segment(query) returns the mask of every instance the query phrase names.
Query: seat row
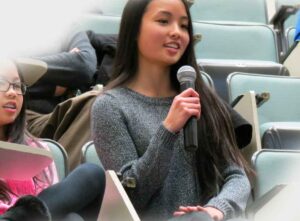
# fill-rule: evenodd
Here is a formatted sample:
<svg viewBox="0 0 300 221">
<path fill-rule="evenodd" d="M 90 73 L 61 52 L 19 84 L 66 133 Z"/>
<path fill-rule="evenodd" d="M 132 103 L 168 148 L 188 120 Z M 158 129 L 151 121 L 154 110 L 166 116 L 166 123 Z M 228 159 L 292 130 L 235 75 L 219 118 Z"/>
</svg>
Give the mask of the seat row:
<svg viewBox="0 0 300 221">
<path fill-rule="evenodd" d="M 190 9 L 193 21 L 202 22 L 225 23 L 263 24 L 268 25 L 274 28 L 278 37 L 278 43 L 282 52 L 286 53 L 288 46 L 286 43 L 290 31 L 294 29 L 296 22 L 296 13 L 299 8 L 300 2 L 299 0 L 239 0 L 187 0 L 191 4 Z M 99 14 L 109 16 L 121 16 L 122 12 L 127 0 L 119 0 L 117 5 L 116 3 L 107 1 L 99 0 L 97 2 L 97 6 L 93 8 L 93 12 Z M 285 42 L 282 42 L 283 39 Z"/>
<path fill-rule="evenodd" d="M 285 75 L 290 75 L 289 70 L 279 63 L 279 54 L 277 44 L 276 35 L 272 28 L 266 25 L 242 24 L 225 24 L 202 22 L 193 22 L 194 30 L 195 35 L 201 34 L 202 40 L 195 44 L 195 50 L 198 63 L 202 70 L 208 73 L 213 79 L 216 85 L 216 89 L 218 93 L 224 100 L 228 101 L 227 91 L 225 82 L 229 73 L 237 71 L 266 74 Z M 84 16 L 78 26 L 78 30 L 92 30 L 95 32 L 105 34 L 117 34 L 121 17 L 109 16 L 102 16 L 94 14 L 89 14 Z M 298 72 L 291 74 L 292 75 Z"/>
<path fill-rule="evenodd" d="M 247 207 L 246 212 L 247 217 L 256 220 L 261 221 L 266 220 L 265 215 L 269 213 L 268 208 L 274 209 L 274 206 L 280 202 L 282 197 L 286 197 L 286 193 L 279 193 L 283 190 L 287 192 L 294 189 L 300 181 L 300 176 L 298 172 L 300 168 L 300 150 L 283 150 L 265 149 L 256 152 L 253 154 L 251 163 L 256 175 L 253 181 L 253 195 Z M 98 165 L 102 165 L 99 159 L 93 141 L 87 143 L 83 146 L 82 151 L 84 162 L 90 162 Z M 284 211 L 276 216 L 287 218 L 283 214 L 287 215 Z M 140 220 L 134 218 L 135 212 L 132 217 L 126 220 L 131 221 Z M 111 217 L 113 216 L 114 212 L 110 211 L 109 214 L 105 214 L 106 216 Z M 293 192 L 296 199 L 300 192 Z M 103 207 L 107 203 L 104 198 Z M 130 201 L 128 207 L 132 207 Z M 293 214 L 292 210 L 289 214 Z M 295 219 L 290 219 L 288 220 L 292 221 Z M 130 198 L 124 196 L 128 199 Z"/>
<path fill-rule="evenodd" d="M 258 214 L 261 209 L 271 205 L 265 203 L 271 200 L 269 199 L 278 197 L 285 192 L 290 191 L 291 186 L 284 187 L 286 184 L 300 181 L 298 174 L 300 167 L 299 132 L 299 118 L 300 114 L 299 103 L 297 96 L 300 84 L 300 78 L 285 76 L 280 76 L 262 75 L 236 72 L 229 75 L 227 80 L 230 102 L 241 95 L 244 95 L 234 107 L 248 120 L 252 117 L 253 130 L 256 135 L 256 142 L 250 144 L 250 146 L 245 148 L 246 152 L 250 153 L 250 159 L 256 175 L 253 179 L 253 200 L 248 207 L 248 215 Z M 98 157 L 92 141 L 85 144 L 82 149 L 83 161 L 101 165 L 101 161 Z M 264 131 L 269 131 L 275 128 L 282 128 L 286 133 L 280 133 L 277 142 L 279 146 L 271 142 L 266 146 L 260 143 L 261 136 L 266 136 Z M 64 166 L 59 170 L 63 177 L 66 172 L 65 167 L 67 158 L 64 151 L 60 154 L 61 147 L 59 147 L 57 152 L 60 159 L 55 159 L 55 162 Z M 202 73 L 206 83 L 213 87 L 212 79 L 207 74 Z M 296 132 L 294 135 L 289 133 L 290 126 Z M 45 140 L 50 142 L 50 148 L 55 143 L 50 140 Z M 258 97 L 263 93 L 268 95 L 265 97 Z M 239 105 L 244 102 L 242 109 Z M 121 182 L 117 181 L 120 187 Z M 290 138 L 294 136 L 294 140 Z M 293 148 L 298 150 L 291 150 Z"/>
<path fill-rule="evenodd" d="M 300 4 L 299 0 L 254 0 L 250 1 L 246 0 L 187 0 L 191 5 L 190 9 L 193 20 L 198 21 L 208 21 L 247 22 L 265 24 L 269 24 L 269 21 L 280 8 L 285 5 L 295 5 Z M 112 1 L 101 0 L 97 0 L 97 4 L 93 8 L 92 12 L 104 15 L 121 16 L 124 7 L 128 0 L 118 0 L 118 4 Z M 286 24 L 287 28 L 288 27 L 295 22 L 295 16 L 292 16 L 287 19 Z"/>
<path fill-rule="evenodd" d="M 268 61 L 279 62 L 280 51 L 277 45 L 277 36 L 274 30 L 270 26 L 263 24 L 258 24 L 226 23 L 221 24 L 217 22 L 197 21 L 193 21 L 194 33 L 195 37 L 202 40 L 195 45 L 195 50 L 197 58 L 240 59 L 265 60 Z M 80 31 L 92 30 L 97 33 L 104 34 L 118 34 L 121 17 L 95 14 L 85 14 L 79 18 L 75 30 Z M 294 34 L 293 31 L 289 31 L 290 35 Z"/>
<path fill-rule="evenodd" d="M 300 78 L 287 76 L 263 75 L 259 74 L 235 72 L 229 75 L 227 79 L 227 84 L 230 102 L 235 101 L 234 108 L 252 124 L 253 128 L 253 135 L 252 142 L 244 150 L 244 154 L 249 163 L 254 153 L 263 149 L 300 150 L 300 102 L 298 98 L 300 87 Z M 89 147 L 94 145 L 88 142 L 83 148 L 83 160 L 93 162 L 99 164 L 100 162 L 95 151 L 88 151 Z M 212 78 L 205 73 L 201 74 L 207 84 L 211 87 L 214 87 Z M 67 159 L 66 154 L 63 154 L 60 161 L 57 163 L 62 164 Z M 62 170 L 59 174 L 65 175 L 67 170 Z M 50 148 L 53 143 L 50 142 Z"/>
<path fill-rule="evenodd" d="M 290 201 L 293 199 L 288 191 L 292 192 L 296 199 L 300 192 L 295 192 L 295 188 L 300 181 L 300 177 L 298 172 L 300 168 L 300 150 L 287 150 L 263 149 L 255 152 L 252 156 L 251 164 L 255 172 L 255 176 L 253 180 L 253 195 L 247 207 L 246 213 L 248 217 L 258 221 L 266 219 L 265 215 L 270 215 L 268 209 L 274 209 L 278 203 L 282 202 L 282 198 L 288 196 Z M 121 213 L 124 217 L 124 220 L 133 221 L 138 221 L 140 220 L 127 195 L 122 186 L 122 184 L 114 171 L 106 171 L 107 179 L 106 195 L 103 201 L 100 213 L 100 217 L 112 218 Z M 47 143 L 53 155 L 60 179 L 67 175 L 67 162 L 68 160 L 67 155 L 63 147 L 55 141 L 48 139 L 43 139 L 43 141 Z M 82 148 L 83 162 L 87 162 L 96 164 L 102 166 L 102 164 L 98 157 L 93 141 L 89 141 Z M 275 216 L 283 217 L 286 212 L 282 211 Z M 119 212 L 115 213 L 111 208 L 116 208 L 118 205 Z M 293 210 L 290 209 L 292 205 L 288 206 L 290 210 L 289 214 L 293 214 Z M 115 200 L 111 199 L 113 193 Z M 114 202 L 116 205 L 110 205 Z M 120 209 L 124 210 L 121 212 Z M 288 219 L 292 221 L 293 219 Z"/>
</svg>

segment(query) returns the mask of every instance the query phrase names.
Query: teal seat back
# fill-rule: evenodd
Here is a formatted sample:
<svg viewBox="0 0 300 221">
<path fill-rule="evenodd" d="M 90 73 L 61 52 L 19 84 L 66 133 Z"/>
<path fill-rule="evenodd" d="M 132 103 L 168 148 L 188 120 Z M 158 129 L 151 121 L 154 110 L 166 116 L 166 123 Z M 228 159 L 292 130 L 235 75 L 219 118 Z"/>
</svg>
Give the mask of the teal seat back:
<svg viewBox="0 0 300 221">
<path fill-rule="evenodd" d="M 289 48 L 294 44 L 294 40 L 296 29 L 293 27 L 294 28 L 290 28 L 286 30 L 287 42 L 288 40 L 287 44 L 287 48 Z"/>
<path fill-rule="evenodd" d="M 52 154 L 58 174 L 59 181 L 60 180 L 62 180 L 68 173 L 68 157 L 64 147 L 57 142 L 53 140 L 44 138 L 40 140 L 45 143 L 46 143 L 50 150 Z"/>
<path fill-rule="evenodd" d="M 260 125 L 271 122 L 300 122 L 300 101 L 299 97 L 300 91 L 300 78 L 295 77 L 283 76 L 278 76 L 255 74 L 236 72 L 229 75 L 227 79 L 227 82 L 230 102 L 232 102 L 237 96 L 249 91 L 253 91 L 257 94 L 264 92 L 270 93 L 270 97 L 268 101 L 267 101 L 258 108 L 258 120 Z M 262 136 L 264 131 L 260 131 Z"/>
<path fill-rule="evenodd" d="M 200 72 L 203 80 L 209 87 L 214 88 L 214 83 L 211 77 L 205 72 L 202 71 Z"/>
<path fill-rule="evenodd" d="M 251 22 L 267 24 L 267 19 L 266 0 L 195 0 L 193 4 L 190 9 L 193 20 L 201 21 L 225 21 L 246 22 Z"/>
<path fill-rule="evenodd" d="M 252 164 L 256 173 L 256 177 L 254 185 L 254 198 L 257 199 L 277 185 L 286 184 L 296 183 L 300 182 L 300 151 L 292 150 L 278 150 L 264 149 L 255 153 L 252 158 Z"/>
<path fill-rule="evenodd" d="M 287 30 L 289 28 L 295 27 L 297 18 L 296 14 L 292 14 L 294 15 L 290 15 L 287 19 L 284 24 L 285 30 Z M 298 4 L 300 4 L 299 2 Z"/>
<path fill-rule="evenodd" d="M 209 59 L 231 59 L 254 60 L 260 60 L 278 62 L 278 56 L 275 32 L 269 27 L 265 25 L 221 24 L 215 23 L 193 22 L 194 34 L 202 34 L 202 40 L 195 45 L 196 58 Z"/>
<path fill-rule="evenodd" d="M 91 30 L 97 33 L 102 34 L 118 34 L 119 30 L 120 23 L 121 17 L 115 16 L 109 16 L 96 14 L 90 13 L 91 14 L 86 14 L 81 16 L 78 20 L 74 29 L 77 31 L 84 31 Z"/>
<path fill-rule="evenodd" d="M 99 165 L 103 167 L 103 166 L 97 154 L 93 141 L 88 141 L 82 148 L 82 150 L 83 162 L 87 162 L 92 163 Z"/>
<path fill-rule="evenodd" d="M 284 23 L 284 27 L 286 31 L 287 29 L 295 27 L 297 22 L 297 13 L 290 15 L 286 20 Z M 296 4 L 300 5 L 300 1 L 298 0 Z"/>
</svg>

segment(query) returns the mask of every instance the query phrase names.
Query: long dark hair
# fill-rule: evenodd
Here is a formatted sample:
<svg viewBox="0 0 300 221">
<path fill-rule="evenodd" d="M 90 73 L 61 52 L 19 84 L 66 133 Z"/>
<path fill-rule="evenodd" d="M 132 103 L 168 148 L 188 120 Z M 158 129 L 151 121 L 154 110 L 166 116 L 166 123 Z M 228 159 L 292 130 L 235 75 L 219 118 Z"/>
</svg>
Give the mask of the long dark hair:
<svg viewBox="0 0 300 221">
<path fill-rule="evenodd" d="M 189 21 L 188 30 L 190 41 L 183 55 L 177 63 L 171 66 L 170 71 L 170 77 L 173 88 L 179 92 L 179 83 L 176 77 L 177 70 L 184 65 L 188 65 L 193 66 L 197 73 L 197 78 L 195 84 L 196 91 L 200 94 L 201 102 L 201 117 L 198 126 L 199 147 L 196 154 L 198 163 L 197 168 L 199 175 L 200 183 L 202 190 L 202 200 L 205 202 L 214 195 L 217 194 L 218 186 L 222 185 L 223 181 L 222 171 L 230 164 L 235 164 L 245 168 L 245 161 L 238 149 L 235 138 L 233 127 L 228 109 L 222 101 L 218 97 L 204 82 L 199 71 L 196 61 L 193 44 L 193 30 L 191 17 L 188 6 L 184 0 L 182 0 L 188 16 Z M 124 9 L 121 21 L 119 36 L 113 74 L 110 82 L 107 86 L 107 90 L 113 88 L 123 85 L 132 79 L 137 72 L 138 64 L 138 48 L 137 41 L 140 29 L 142 18 L 148 5 L 151 0 L 129 0 Z"/>
<path fill-rule="evenodd" d="M 12 193 L 4 181 L 0 179 L 0 201 L 6 202 L 10 202 L 11 200 L 9 194 L 10 193 Z"/>
</svg>

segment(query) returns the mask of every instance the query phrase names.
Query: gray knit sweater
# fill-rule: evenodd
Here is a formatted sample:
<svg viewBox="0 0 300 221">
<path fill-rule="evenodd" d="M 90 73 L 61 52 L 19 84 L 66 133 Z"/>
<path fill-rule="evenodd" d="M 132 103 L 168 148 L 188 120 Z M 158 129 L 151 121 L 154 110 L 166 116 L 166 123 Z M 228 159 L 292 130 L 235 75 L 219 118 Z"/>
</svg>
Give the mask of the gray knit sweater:
<svg viewBox="0 0 300 221">
<path fill-rule="evenodd" d="M 124 176 L 130 176 L 136 178 L 137 184 L 137 188 L 129 194 L 133 204 L 143 220 L 163 220 L 171 217 L 173 212 L 180 206 L 195 205 L 199 205 L 201 201 L 201 191 L 196 166 L 196 161 L 195 154 L 186 152 L 183 147 L 183 133 L 175 134 L 168 131 L 162 124 L 170 108 L 173 98 L 157 98 L 147 97 L 126 88 L 117 88 L 105 92 L 105 93 L 97 98 L 92 109 L 92 130 L 93 138 L 99 156 L 105 168 L 117 171 L 124 170 Z M 250 193 L 250 184 L 243 170 L 236 166 L 228 166 L 223 172 L 225 179 L 225 184 L 220 188 L 220 192 L 208 202 L 205 206 L 209 205 L 217 208 L 223 212 L 226 218 L 232 217 L 244 210 Z"/>
</svg>

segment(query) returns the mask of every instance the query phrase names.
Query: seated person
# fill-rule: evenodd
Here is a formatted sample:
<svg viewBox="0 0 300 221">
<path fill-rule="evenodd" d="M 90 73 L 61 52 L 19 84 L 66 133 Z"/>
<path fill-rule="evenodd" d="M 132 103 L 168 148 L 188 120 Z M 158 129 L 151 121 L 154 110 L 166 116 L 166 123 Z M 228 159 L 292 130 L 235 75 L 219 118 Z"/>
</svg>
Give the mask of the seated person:
<svg viewBox="0 0 300 221">
<path fill-rule="evenodd" d="M 135 180 L 136 185 L 126 190 L 134 206 L 142 220 L 181 220 L 218 221 L 229 220 L 241 216 L 245 210 L 251 187 L 245 171 L 251 171 L 241 155 L 235 136 L 234 126 L 239 115 L 234 115 L 231 107 L 225 105 L 212 89 L 206 85 L 199 72 L 195 58 L 193 46 L 193 30 L 191 17 L 185 0 L 157 0 L 143 1 L 129 0 L 124 9 L 121 21 L 119 39 L 111 81 L 107 85 L 103 93 L 98 96 L 93 105 L 91 113 L 92 135 L 98 155 L 105 168 L 120 172 L 123 179 L 130 177 Z M 186 123 L 191 117 L 195 117 L 197 121 L 198 150 L 188 151 L 184 144 L 183 129 Z M 176 75 L 179 68 L 187 65 L 196 72 L 195 89 L 190 88 L 181 91 Z"/>
<path fill-rule="evenodd" d="M 105 187 L 105 174 L 103 168 L 93 164 L 83 164 L 79 166 L 66 177 L 62 181 L 58 182 L 57 173 L 53 162 L 49 167 L 45 168 L 42 172 L 31 179 L 21 181 L 17 180 L 0 178 L 0 220 L 21 221 L 43 221 L 50 220 L 50 216 L 53 220 L 88 221 L 97 219 L 100 209 Z M 24 63 L 17 68 L 16 63 L 10 60 L 2 59 L 0 63 L 0 140 L 3 141 L 28 145 L 34 148 L 48 148 L 45 144 L 34 137 L 26 130 L 25 113 L 25 101 L 24 96 L 26 92 L 26 86 L 24 82 L 28 83 L 31 77 L 36 74 L 32 69 L 22 70 L 19 67 L 24 67 Z M 34 65 L 33 63 L 28 63 L 27 66 Z"/>
<path fill-rule="evenodd" d="M 97 60 L 97 70 L 95 76 L 95 84 L 99 84 L 106 85 L 109 80 L 111 77 L 112 72 L 113 62 L 115 55 L 117 45 L 117 41 L 118 35 L 114 34 L 102 34 L 96 33 L 90 30 L 86 32 L 90 41 L 96 52 Z"/>
<path fill-rule="evenodd" d="M 50 113 L 55 107 L 59 103 L 67 99 L 75 94 L 78 89 L 82 92 L 89 90 L 94 82 L 94 75 L 96 71 L 97 60 L 95 51 L 90 42 L 86 32 L 78 32 L 69 37 L 54 51 L 37 56 L 33 56 L 47 63 L 48 69 L 44 76 L 37 82 L 33 86 L 29 88 L 28 92 L 30 99 L 28 105 L 28 109 L 41 113 Z"/>
<path fill-rule="evenodd" d="M 62 55 L 65 59 L 70 58 L 74 60 L 85 54 L 89 55 L 92 50 L 90 44 L 95 48 L 97 59 L 97 69 L 94 75 L 92 83 L 90 86 L 96 84 L 106 84 L 110 76 L 117 43 L 117 36 L 113 35 L 97 34 L 91 31 L 84 33 L 79 33 L 78 39 L 82 38 L 81 44 L 85 44 L 88 49 L 84 50 L 77 55 L 65 52 L 59 53 L 57 55 L 42 57 L 42 59 L 48 63 L 48 68 L 53 69 L 47 71 L 46 76 L 43 76 L 39 82 L 28 88 L 29 90 L 30 98 L 35 100 L 30 102 L 29 110 L 26 111 L 28 129 L 34 136 L 53 139 L 62 144 L 65 148 L 69 157 L 69 165 L 71 170 L 81 163 L 81 147 L 87 142 L 91 140 L 90 131 L 90 108 L 97 94 L 102 91 L 91 90 L 81 94 L 80 96 L 73 97 L 65 100 L 67 96 L 64 95 L 59 97 L 53 96 L 53 90 L 59 91 L 58 89 L 67 89 L 48 83 L 55 79 L 62 83 L 66 79 L 65 83 L 72 84 L 74 76 L 89 72 L 91 77 L 93 71 L 83 71 L 73 74 L 78 69 L 72 70 L 75 66 L 70 63 L 68 68 L 56 60 L 59 60 Z M 51 112 L 45 115 L 44 113 L 50 111 L 55 105 L 55 109 Z M 47 96 L 40 96 L 43 90 Z M 85 80 L 79 80 L 76 84 L 81 81 L 83 86 Z M 90 60 L 94 63 L 93 59 L 86 59 L 86 62 Z M 74 63 L 80 65 L 80 61 Z M 79 43 L 73 45 L 80 45 Z M 86 68 L 87 66 L 81 65 Z M 50 90 L 47 88 L 53 88 Z M 86 89 L 80 89 L 83 91 Z M 38 97 L 44 97 L 43 99 Z M 42 111 L 46 109 L 48 111 Z M 89 85 L 90 83 L 85 84 Z"/>
</svg>

